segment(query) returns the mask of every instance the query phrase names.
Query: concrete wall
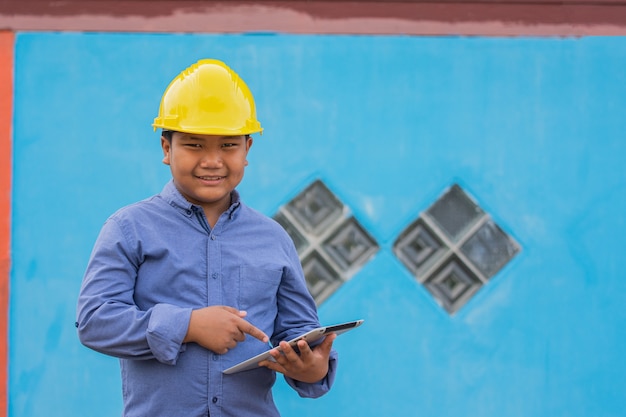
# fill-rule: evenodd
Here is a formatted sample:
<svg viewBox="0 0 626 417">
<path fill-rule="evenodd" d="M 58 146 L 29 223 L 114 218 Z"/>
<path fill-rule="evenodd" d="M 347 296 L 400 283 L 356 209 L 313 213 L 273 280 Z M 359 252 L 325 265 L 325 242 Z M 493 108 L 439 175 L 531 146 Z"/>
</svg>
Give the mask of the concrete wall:
<svg viewBox="0 0 626 417">
<path fill-rule="evenodd" d="M 255 141 L 241 191 L 244 201 L 269 215 L 313 181 L 320 177 L 354 213 L 381 248 L 373 259 L 319 308 L 324 322 L 363 317 L 366 325 L 335 343 L 341 355 L 340 372 L 332 393 L 316 401 L 300 399 L 281 382 L 274 390 L 283 415 L 386 416 L 620 416 L 626 404 L 623 397 L 624 291 L 623 257 L 626 199 L 625 151 L 626 39 L 621 37 L 518 38 L 249 34 L 162 34 L 18 32 L 15 37 L 10 299 L 8 409 L 10 416 L 112 416 L 120 413 L 121 397 L 117 361 L 81 347 L 74 332 L 74 307 L 84 267 L 101 224 L 116 208 L 158 192 L 170 175 L 161 161 L 157 135 L 150 127 L 165 85 L 184 67 L 202 57 L 222 58 L 238 71 L 256 95 L 259 117 L 267 131 Z M 521 246 L 521 252 L 454 316 L 448 315 L 395 257 L 391 248 L 397 236 L 453 182 L 465 188 Z"/>
</svg>

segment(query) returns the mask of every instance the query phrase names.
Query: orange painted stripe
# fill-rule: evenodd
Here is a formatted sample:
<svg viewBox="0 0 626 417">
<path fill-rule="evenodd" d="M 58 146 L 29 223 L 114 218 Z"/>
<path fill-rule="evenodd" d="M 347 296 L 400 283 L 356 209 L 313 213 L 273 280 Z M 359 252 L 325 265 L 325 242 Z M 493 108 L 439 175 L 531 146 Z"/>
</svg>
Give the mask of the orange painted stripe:
<svg viewBox="0 0 626 417">
<path fill-rule="evenodd" d="M 13 93 L 13 70 L 14 32 L 0 31 L 0 417 L 6 417 L 8 412 L 7 407 L 7 391 L 8 371 L 7 367 L 8 351 L 8 311 L 10 260 L 11 193 L 12 155 L 12 115 Z"/>
</svg>

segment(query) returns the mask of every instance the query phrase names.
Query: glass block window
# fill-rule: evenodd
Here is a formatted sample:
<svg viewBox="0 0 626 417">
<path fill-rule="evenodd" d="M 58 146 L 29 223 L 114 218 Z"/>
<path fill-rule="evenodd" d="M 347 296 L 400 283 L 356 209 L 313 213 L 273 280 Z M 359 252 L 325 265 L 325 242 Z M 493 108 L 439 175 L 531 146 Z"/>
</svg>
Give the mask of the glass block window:
<svg viewBox="0 0 626 417">
<path fill-rule="evenodd" d="M 280 208 L 273 218 L 282 225 L 293 240 L 301 261 L 309 290 L 319 305 L 338 288 L 355 274 L 378 250 L 379 246 L 351 213 L 350 209 L 337 198 L 322 181 L 316 180 L 292 200 Z"/>
<path fill-rule="evenodd" d="M 504 232 L 478 204 L 458 185 L 454 184 L 443 193 L 435 202 L 401 233 L 394 243 L 393 250 L 395 254 L 406 267 L 448 313 L 452 314 L 459 310 L 468 300 L 520 251 L 520 247 L 511 236 Z"/>
<path fill-rule="evenodd" d="M 450 239 L 457 241 L 466 233 L 467 229 L 471 228 L 483 215 L 484 213 L 463 191 L 458 185 L 454 185 L 427 210 L 428 215 Z"/>
</svg>

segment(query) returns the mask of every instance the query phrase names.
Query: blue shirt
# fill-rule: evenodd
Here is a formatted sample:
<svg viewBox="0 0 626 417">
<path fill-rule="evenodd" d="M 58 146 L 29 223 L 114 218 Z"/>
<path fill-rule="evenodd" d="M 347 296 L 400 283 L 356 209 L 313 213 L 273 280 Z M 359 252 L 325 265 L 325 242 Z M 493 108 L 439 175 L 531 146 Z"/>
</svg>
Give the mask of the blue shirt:
<svg viewBox="0 0 626 417">
<path fill-rule="evenodd" d="M 194 343 L 182 343 L 187 331 L 192 309 L 213 305 L 225 305 L 248 311 L 247 320 L 270 336 L 274 344 L 319 326 L 315 304 L 307 289 L 299 259 L 291 238 L 275 221 L 243 204 L 236 190 L 232 192 L 230 208 L 222 214 L 213 228 L 209 227 L 202 208 L 189 203 L 170 181 L 158 195 L 121 209 L 106 221 L 96 242 L 86 270 L 77 306 L 77 327 L 81 342 L 94 350 L 120 358 L 125 417 L 260 416 L 279 416 L 270 391 L 277 375 L 265 367 L 225 376 L 223 370 L 268 348 L 266 344 L 251 336 L 224 355 L 218 355 Z M 301 397 L 319 397 L 328 391 L 334 379 L 337 355 L 332 350 L 328 375 L 320 383 L 309 384 L 285 378 Z"/>
</svg>

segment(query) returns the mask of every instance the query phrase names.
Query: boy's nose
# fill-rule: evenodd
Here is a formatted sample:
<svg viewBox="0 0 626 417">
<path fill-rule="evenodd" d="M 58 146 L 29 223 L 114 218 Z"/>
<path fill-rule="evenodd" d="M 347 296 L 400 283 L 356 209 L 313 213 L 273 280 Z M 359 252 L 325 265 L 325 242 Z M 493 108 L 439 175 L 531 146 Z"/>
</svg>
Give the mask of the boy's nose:
<svg viewBox="0 0 626 417">
<path fill-rule="evenodd" d="M 223 161 L 222 160 L 221 155 L 217 152 L 206 152 L 203 156 L 200 162 L 203 167 L 219 167 L 221 166 Z"/>
</svg>

